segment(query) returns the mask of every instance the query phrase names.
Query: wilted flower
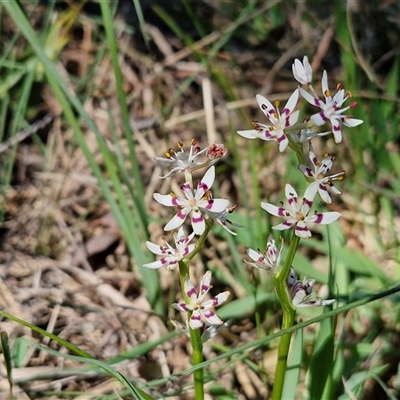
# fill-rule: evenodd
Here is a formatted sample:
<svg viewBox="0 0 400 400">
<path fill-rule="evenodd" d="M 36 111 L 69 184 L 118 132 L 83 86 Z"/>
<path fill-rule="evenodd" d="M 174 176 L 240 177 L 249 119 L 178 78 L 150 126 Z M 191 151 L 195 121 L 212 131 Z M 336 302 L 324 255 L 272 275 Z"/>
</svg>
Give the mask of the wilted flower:
<svg viewBox="0 0 400 400">
<path fill-rule="evenodd" d="M 274 106 L 264 97 L 258 94 L 256 97 L 259 106 L 272 125 L 267 125 L 261 124 L 256 121 L 253 122 L 254 130 L 243 130 L 236 132 L 240 135 L 246 138 L 251 139 L 259 138 L 268 141 L 277 141 L 279 144 L 279 151 L 283 152 L 289 143 L 288 139 L 285 132 L 285 129 L 293 125 L 297 122 L 300 110 L 293 111 L 297 103 L 299 95 L 299 91 L 297 88 L 290 97 L 281 113 L 279 110 L 279 102 L 277 101 Z"/>
<path fill-rule="evenodd" d="M 305 238 L 311 237 L 311 233 L 307 225 L 310 223 L 323 224 L 328 224 L 338 219 L 341 215 L 340 213 L 336 212 L 315 213 L 311 215 L 308 215 L 310 209 L 312 205 L 314 196 L 312 195 L 313 191 L 315 196 L 314 188 L 307 187 L 301 206 L 298 202 L 298 196 L 296 191 L 290 184 L 286 184 L 285 189 L 285 195 L 287 199 L 287 204 L 285 208 L 282 203 L 280 207 L 267 203 L 262 202 L 261 207 L 272 215 L 284 218 L 284 222 L 278 225 L 272 227 L 272 229 L 279 230 L 284 230 L 295 226 L 295 233 L 298 237 Z"/>
<path fill-rule="evenodd" d="M 348 107 L 341 108 L 345 101 L 352 97 L 350 92 L 345 94 L 344 87 L 340 84 L 338 85 L 336 94 L 332 96 L 328 86 L 328 77 L 326 72 L 324 70 L 322 80 L 322 89 L 325 100 L 325 102 L 321 100 L 315 95 L 310 94 L 302 88 L 299 88 L 301 94 L 305 99 L 308 102 L 312 105 L 319 107 L 321 111 L 311 116 L 311 120 L 315 125 L 320 126 L 329 121 L 332 126 L 332 130 L 336 144 L 342 142 L 341 123 L 349 127 L 354 127 L 362 123 L 362 120 L 353 118 L 351 115 L 343 115 L 343 113 L 349 109 L 355 108 L 357 104 L 356 102 L 351 103 Z"/>
<path fill-rule="evenodd" d="M 207 215 L 212 219 L 219 224 L 232 235 L 237 235 L 237 233 L 229 229 L 228 226 L 229 225 L 233 227 L 241 228 L 244 226 L 243 225 L 235 223 L 231 221 L 227 218 L 229 214 L 230 214 L 235 210 L 236 206 L 237 205 L 233 205 L 218 213 L 206 210 Z"/>
<path fill-rule="evenodd" d="M 178 143 L 179 151 L 175 152 L 172 148 L 168 150 L 164 157 L 155 157 L 155 160 L 172 167 L 169 173 L 160 178 L 162 179 L 173 176 L 179 172 L 192 171 L 211 166 L 228 153 L 223 144 L 216 143 L 201 150 L 201 149 L 197 144 L 196 140 L 192 139 L 189 154 L 184 150 L 182 141 Z"/>
<path fill-rule="evenodd" d="M 329 186 L 335 194 L 341 194 L 341 192 L 334 186 L 333 181 L 337 180 L 340 181 L 344 179 L 345 171 L 342 171 L 336 174 L 328 176 L 324 176 L 330 171 L 335 157 L 325 153 L 323 160 L 319 162 L 316 157 L 311 144 L 310 143 L 309 152 L 309 157 L 314 167 L 314 170 L 306 166 L 300 164 L 298 168 L 305 176 L 314 180 L 309 187 L 310 196 L 312 197 L 316 195 L 317 190 L 323 201 L 327 203 L 331 203 L 331 199 L 326 186 Z"/>
<path fill-rule="evenodd" d="M 303 85 L 310 85 L 312 80 L 312 69 L 307 56 L 303 56 L 303 62 L 299 61 L 301 60 L 296 59 L 292 65 L 292 70 L 294 77 L 297 81 Z"/>
<path fill-rule="evenodd" d="M 292 139 L 295 143 L 299 143 L 303 144 L 309 141 L 315 137 L 320 137 L 325 136 L 333 132 L 331 131 L 321 132 L 317 132 L 310 128 L 306 128 L 296 132 L 291 132 L 290 135 Z"/>
<path fill-rule="evenodd" d="M 256 251 L 249 248 L 245 249 L 248 255 L 254 262 L 249 262 L 245 260 L 246 263 L 254 267 L 265 270 L 271 273 L 275 273 L 278 272 L 282 250 L 283 248 L 283 241 L 279 252 L 276 246 L 275 241 L 271 235 L 269 235 L 267 245 L 263 255 L 259 249 Z"/>
<path fill-rule="evenodd" d="M 288 289 L 290 295 L 292 299 L 292 303 L 295 308 L 311 306 L 322 306 L 331 304 L 336 300 L 332 299 L 326 300 L 321 300 L 315 292 L 313 292 L 313 286 L 315 281 L 312 279 L 303 279 L 303 281 L 298 280 L 295 272 L 293 268 L 291 268 L 286 282 Z"/>
<path fill-rule="evenodd" d="M 191 184 L 187 182 L 181 186 L 186 198 L 178 197 L 174 194 L 164 195 L 157 193 L 153 195 L 154 199 L 164 206 L 174 206 L 179 207 L 179 211 L 167 224 L 163 229 L 167 231 L 175 229 L 182 225 L 189 213 L 192 212 L 191 223 L 194 231 L 196 235 L 201 235 L 205 229 L 205 220 L 200 210 L 204 211 L 221 212 L 229 205 L 229 201 L 225 199 L 213 199 L 208 192 L 214 181 L 215 177 L 215 167 L 211 167 L 207 171 L 203 178 L 198 184 L 196 190 L 193 190 Z"/>
<path fill-rule="evenodd" d="M 198 295 L 188 276 L 187 275 L 184 284 L 184 289 L 186 294 L 189 299 L 187 304 L 184 302 L 171 304 L 173 307 L 179 311 L 184 312 L 192 312 L 189 321 L 189 325 L 191 329 L 197 329 L 203 326 L 203 324 L 210 325 L 222 325 L 223 321 L 214 313 L 214 308 L 225 302 L 230 293 L 226 291 L 208 300 L 203 300 L 212 286 L 210 284 L 212 275 L 211 271 L 207 271 L 203 277 L 200 284 L 200 291 Z"/>
<path fill-rule="evenodd" d="M 150 251 L 155 254 L 163 256 L 160 260 L 145 264 L 142 266 L 149 268 L 156 269 L 165 266 L 169 270 L 174 270 L 180 260 L 189 255 L 195 248 L 195 244 L 188 244 L 193 238 L 195 234 L 194 232 L 187 237 L 184 236 L 184 232 L 182 227 L 177 231 L 179 232 L 174 232 L 174 239 L 176 247 L 177 248 L 173 248 L 169 243 L 165 241 L 165 246 L 161 246 L 146 240 L 146 245 Z"/>
</svg>

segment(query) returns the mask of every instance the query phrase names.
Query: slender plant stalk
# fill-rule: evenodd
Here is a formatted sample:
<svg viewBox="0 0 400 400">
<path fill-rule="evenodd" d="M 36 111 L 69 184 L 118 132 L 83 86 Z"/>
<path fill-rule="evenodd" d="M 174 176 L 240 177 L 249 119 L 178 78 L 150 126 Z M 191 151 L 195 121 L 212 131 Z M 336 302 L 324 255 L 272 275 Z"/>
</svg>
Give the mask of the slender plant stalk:
<svg viewBox="0 0 400 400">
<path fill-rule="evenodd" d="M 199 329 L 189 329 L 190 333 L 190 338 L 192 346 L 192 362 L 193 366 L 203 363 L 203 344 L 201 338 L 201 334 Z M 203 368 L 193 371 L 194 382 L 195 396 L 195 400 L 204 400 L 204 369 Z"/>
<path fill-rule="evenodd" d="M 278 297 L 283 309 L 283 320 L 281 329 L 284 330 L 292 327 L 294 323 L 295 311 L 286 286 L 286 280 L 295 255 L 299 244 L 300 238 L 293 233 L 293 237 L 289 249 L 287 257 L 281 271 L 274 277 L 274 282 Z M 272 396 L 272 400 L 281 400 L 283 389 L 285 376 L 287 368 L 287 361 L 292 333 L 287 333 L 281 337 L 278 349 L 278 358 L 275 371 L 275 378 Z"/>
<path fill-rule="evenodd" d="M 190 300 L 185 290 L 184 282 L 189 273 L 189 264 L 191 260 L 201 249 L 213 225 L 214 221 L 207 218 L 205 231 L 203 233 L 199 238 L 196 244 L 194 251 L 186 258 L 180 261 L 179 262 L 179 272 L 182 295 L 186 302 Z M 190 338 L 192 347 L 192 365 L 195 366 L 203 362 L 203 344 L 201 338 L 201 333 L 199 329 L 192 329 L 189 327 Z M 193 375 L 194 379 L 195 400 L 204 400 L 204 369 L 199 369 L 194 371 Z M 190 320 L 191 314 L 190 312 L 188 316 L 188 321 Z"/>
</svg>

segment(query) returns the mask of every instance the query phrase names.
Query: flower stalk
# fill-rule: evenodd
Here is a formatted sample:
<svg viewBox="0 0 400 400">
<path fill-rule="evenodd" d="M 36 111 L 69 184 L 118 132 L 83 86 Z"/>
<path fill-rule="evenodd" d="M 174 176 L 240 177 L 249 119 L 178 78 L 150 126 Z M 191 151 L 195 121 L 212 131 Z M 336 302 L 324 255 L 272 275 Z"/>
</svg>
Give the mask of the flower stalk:
<svg viewBox="0 0 400 400">
<path fill-rule="evenodd" d="M 286 281 L 301 238 L 293 234 L 287 257 L 283 266 L 280 272 L 274 276 L 274 285 L 283 310 L 283 316 L 281 329 L 283 330 L 291 327 L 294 323 L 295 311 L 287 289 Z M 277 364 L 275 370 L 275 376 L 272 396 L 272 400 L 280 400 L 282 396 L 285 376 L 287 368 L 287 363 L 292 333 L 287 334 L 282 336 L 279 343 Z"/>
</svg>

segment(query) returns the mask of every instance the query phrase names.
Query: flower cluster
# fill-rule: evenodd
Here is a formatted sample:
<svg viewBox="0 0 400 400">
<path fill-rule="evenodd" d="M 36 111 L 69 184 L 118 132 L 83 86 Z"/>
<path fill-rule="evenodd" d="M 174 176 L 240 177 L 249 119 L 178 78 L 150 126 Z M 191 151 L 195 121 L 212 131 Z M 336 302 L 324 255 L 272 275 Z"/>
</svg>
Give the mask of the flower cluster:
<svg viewBox="0 0 400 400">
<path fill-rule="evenodd" d="M 250 139 L 259 139 L 278 142 L 280 152 L 285 151 L 289 146 L 295 150 L 299 160 L 298 170 L 306 177 L 307 185 L 301 198 L 290 183 L 285 184 L 285 194 L 286 200 L 277 206 L 268 202 L 261 202 L 261 207 L 270 214 L 284 220 L 271 228 L 279 231 L 291 229 L 298 238 L 305 239 L 311 237 L 312 226 L 331 224 L 342 215 L 336 211 L 321 212 L 316 210 L 312 212 L 317 194 L 326 206 L 332 203 L 330 192 L 340 196 L 341 192 L 333 183 L 344 179 L 345 171 L 330 174 L 336 157 L 325 153 L 320 162 L 311 143 L 315 138 L 332 134 L 336 145 L 342 141 L 342 127 L 354 127 L 364 122 L 344 113 L 356 107 L 357 103 L 352 101 L 348 106 L 343 105 L 351 98 L 351 92 L 345 92 L 343 85 L 339 84 L 334 95 L 329 89 L 327 72 L 323 71 L 321 84 L 323 99 L 319 98 L 312 84 L 313 73 L 308 58 L 304 56 L 303 61 L 296 59 L 292 66 L 293 77 L 303 86 L 295 89 L 283 109 L 279 111 L 279 102 L 272 103 L 261 95 L 256 96 L 257 103 L 269 121 L 266 125 L 253 120 L 253 129 L 237 131 L 240 136 Z M 253 260 L 244 262 L 256 268 L 266 270 L 278 279 L 284 278 L 288 290 L 287 297 L 295 308 L 306 306 L 321 306 L 331 304 L 333 300 L 322 300 L 312 291 L 314 282 L 310 279 L 299 280 L 291 265 L 298 244 L 298 240 L 290 260 L 281 264 L 282 245 L 279 251 L 271 234 L 269 236 L 265 252 L 259 250 L 247 249 L 247 255 Z M 308 118 L 304 118 L 302 123 L 298 123 L 300 111 L 295 109 L 300 96 L 319 110 Z M 309 142 L 307 158 L 303 152 L 303 144 Z M 319 128 L 327 123 L 329 131 L 320 132 Z M 283 293 L 278 293 L 281 297 L 285 297 Z M 308 157 L 309 163 L 305 162 Z"/>
<path fill-rule="evenodd" d="M 338 220 L 341 215 L 338 211 L 319 211 L 322 202 L 325 207 L 332 204 L 331 193 L 340 196 L 341 192 L 334 184 L 344 179 L 345 171 L 332 172 L 335 156 L 326 153 L 321 157 L 316 156 L 313 145 L 315 139 L 332 133 L 336 145 L 342 141 L 343 127 L 351 128 L 361 124 L 361 120 L 354 118 L 346 112 L 356 107 L 356 102 L 345 103 L 351 99 L 351 93 L 346 91 L 340 83 L 333 95 L 329 89 L 327 72 L 323 71 L 321 84 L 322 99 L 312 85 L 313 73 L 308 58 L 304 57 L 302 61 L 295 59 L 292 68 L 293 75 L 300 85 L 293 91 L 285 105 L 281 107 L 279 101 L 271 102 L 261 94 L 256 96 L 257 103 L 267 119 L 266 124 L 253 120 L 252 129 L 238 131 L 239 135 L 250 140 L 259 139 L 269 142 L 277 142 L 280 153 L 290 149 L 295 150 L 299 162 L 298 169 L 305 178 L 306 184 L 301 197 L 290 183 L 285 184 L 285 201 L 276 205 L 269 202 L 261 202 L 261 207 L 270 214 L 283 220 L 271 228 L 278 231 L 292 230 L 294 236 L 286 258 L 282 262 L 283 239 L 279 249 L 270 233 L 265 251 L 245 249 L 250 260 L 245 263 L 273 274 L 279 299 L 287 305 L 284 310 L 294 312 L 295 308 L 309 306 L 322 306 L 331 304 L 334 300 L 321 300 L 313 290 L 314 280 L 310 279 L 299 280 L 291 265 L 300 240 L 310 238 L 315 225 L 326 225 Z M 225 302 L 230 294 L 227 290 L 208 299 L 212 276 L 210 270 L 203 275 L 198 292 L 190 279 L 189 262 L 201 249 L 212 226 L 215 222 L 231 234 L 236 235 L 232 228 L 243 227 L 228 219 L 236 207 L 223 198 L 214 198 L 212 188 L 216 179 L 216 163 L 226 155 L 227 151 L 224 145 L 216 143 L 202 149 L 192 139 L 189 150 L 184 149 L 183 143 L 179 142 L 177 152 L 170 148 L 163 157 L 155 157 L 157 161 L 171 168 L 161 179 L 172 178 L 179 174 L 184 175 L 184 181 L 180 183 L 180 190 L 168 194 L 154 193 L 153 198 L 163 206 L 176 208 L 175 214 L 164 227 L 164 231 L 173 233 L 175 248 L 164 239 L 165 244 L 160 246 L 147 240 L 146 245 L 150 251 L 159 256 L 158 260 L 145 264 L 144 267 L 156 269 L 164 266 L 171 271 L 179 269 L 183 300 L 172 305 L 176 310 L 187 314 L 186 325 L 173 321 L 174 325 L 183 332 L 190 332 L 191 340 L 193 332 L 202 329 L 202 340 L 206 340 L 228 325 L 215 314 L 215 308 Z M 301 97 L 318 110 L 302 120 L 297 105 Z M 192 173 L 201 169 L 205 170 L 204 175 L 194 183 Z M 192 231 L 189 235 L 185 236 L 183 227 L 189 218 Z M 326 125 L 328 130 L 320 131 L 321 127 Z M 308 143 L 305 155 L 302 147 Z M 196 237 L 198 243 L 191 243 Z"/>
<path fill-rule="evenodd" d="M 203 328 L 203 340 L 210 338 L 227 325 L 215 314 L 214 309 L 227 300 L 229 292 L 224 292 L 207 300 L 205 299 L 211 287 L 211 271 L 206 272 L 201 281 L 199 293 L 197 293 L 190 279 L 188 266 L 190 261 L 200 249 L 196 244 L 189 244 L 195 236 L 207 235 L 207 227 L 211 227 L 215 221 L 230 233 L 236 235 L 229 227 L 242 227 L 227 218 L 235 210 L 236 206 L 232 206 L 227 199 L 214 198 L 211 189 L 215 180 L 216 170 L 214 164 L 225 156 L 227 152 L 226 148 L 221 144 L 215 143 L 203 149 L 198 146 L 196 141 L 192 139 L 189 151 L 185 150 L 182 143 L 178 143 L 178 152 L 171 149 L 162 157 L 155 157 L 157 161 L 170 167 L 170 171 L 160 179 L 170 178 L 179 173 L 184 173 L 185 182 L 180 185 L 181 193 L 177 194 L 173 193 L 167 194 L 153 193 L 154 199 L 163 206 L 174 207 L 178 210 L 170 221 L 165 225 L 164 230 L 168 232 L 172 231 L 175 243 L 175 249 L 166 240 L 164 246 L 147 241 L 146 245 L 149 250 L 161 258 L 142 266 L 155 269 L 164 266 L 171 271 L 178 267 L 181 276 L 183 301 L 171 305 L 177 310 L 188 314 L 187 326 L 193 330 Z M 207 169 L 202 178 L 194 186 L 192 173 L 203 168 Z M 183 226 L 190 213 L 192 232 L 189 236 L 185 236 Z M 179 330 L 186 331 L 185 327 L 174 320 L 174 324 Z"/>
<path fill-rule="evenodd" d="M 188 299 L 188 301 L 184 302 L 171 304 L 177 311 L 186 312 L 192 311 L 189 320 L 189 325 L 191 329 L 197 329 L 202 327 L 203 325 L 210 326 L 222 325 L 223 323 L 215 313 L 214 308 L 225 302 L 229 295 L 229 291 L 226 291 L 215 296 L 207 300 L 203 300 L 212 286 L 210 285 L 212 272 L 207 271 L 203 277 L 200 284 L 200 290 L 198 294 L 188 276 L 185 278 L 184 289 Z"/>
</svg>

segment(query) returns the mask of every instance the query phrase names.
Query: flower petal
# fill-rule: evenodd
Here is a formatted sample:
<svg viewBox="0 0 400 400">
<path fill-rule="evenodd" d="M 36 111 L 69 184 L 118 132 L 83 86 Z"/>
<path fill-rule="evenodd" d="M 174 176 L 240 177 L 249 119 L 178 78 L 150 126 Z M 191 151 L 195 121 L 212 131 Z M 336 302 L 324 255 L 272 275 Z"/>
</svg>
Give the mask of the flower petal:
<svg viewBox="0 0 400 400">
<path fill-rule="evenodd" d="M 304 221 L 299 221 L 296 225 L 295 229 L 295 233 L 298 237 L 306 239 L 312 236 L 311 233 L 308 228 Z"/>
<path fill-rule="evenodd" d="M 146 241 L 146 245 L 149 250 L 153 253 L 158 255 L 162 255 L 166 254 L 166 248 L 162 246 L 156 244 L 149 241 Z"/>
<path fill-rule="evenodd" d="M 201 199 L 204 195 L 211 187 L 215 179 L 215 167 L 213 166 L 208 169 L 198 185 L 196 193 L 196 198 L 197 200 Z"/>
<path fill-rule="evenodd" d="M 154 193 L 153 196 L 154 199 L 161 204 L 165 206 L 178 206 L 177 199 L 178 198 L 170 195 L 171 194 L 165 195 L 163 195 L 159 193 Z"/>
<path fill-rule="evenodd" d="M 179 210 L 177 214 L 170 220 L 164 228 L 165 231 L 168 231 L 176 229 L 181 226 L 184 222 L 187 216 L 190 211 L 190 209 L 185 208 L 180 210 Z"/>
<path fill-rule="evenodd" d="M 294 221 L 284 221 L 283 223 L 273 226 L 272 229 L 277 230 L 284 230 L 289 229 L 293 226 L 296 221 L 292 220 Z"/>
<path fill-rule="evenodd" d="M 311 215 L 307 216 L 305 219 L 306 222 L 312 222 L 318 224 L 328 224 L 338 219 L 342 214 L 338 212 L 326 212 L 322 213 L 318 213 Z"/>
<path fill-rule="evenodd" d="M 194 231 L 196 235 L 200 235 L 204 232 L 205 228 L 205 223 L 204 218 L 200 211 L 197 209 L 193 209 L 192 211 L 191 222 L 193 230 Z"/>
<path fill-rule="evenodd" d="M 202 316 L 205 321 L 210 325 L 220 325 L 224 322 L 216 315 L 216 313 L 209 309 L 207 310 L 205 310 L 201 311 Z"/>
<path fill-rule="evenodd" d="M 159 260 L 149 263 L 143 264 L 143 267 L 153 269 L 157 269 L 163 266 L 163 262 L 162 264 L 161 260 Z"/>
<path fill-rule="evenodd" d="M 266 211 L 275 216 L 282 217 L 287 217 L 287 213 L 288 213 L 286 209 L 282 207 L 278 207 L 270 203 L 262 202 L 261 203 L 261 207 Z"/>
<path fill-rule="evenodd" d="M 257 131 L 253 129 L 254 130 L 241 130 L 237 131 L 238 134 L 243 137 L 249 139 L 255 139 L 259 136 L 257 136 L 258 132 Z"/>
<path fill-rule="evenodd" d="M 199 208 L 203 208 L 210 211 L 215 212 L 221 212 L 225 210 L 229 205 L 229 200 L 223 199 L 211 199 L 207 200 L 201 200 L 197 203 Z"/>
<path fill-rule="evenodd" d="M 203 323 L 200 311 L 198 310 L 194 310 L 191 317 L 189 321 L 189 324 L 190 328 L 194 330 L 197 329 L 201 328 L 203 325 Z"/>
</svg>

